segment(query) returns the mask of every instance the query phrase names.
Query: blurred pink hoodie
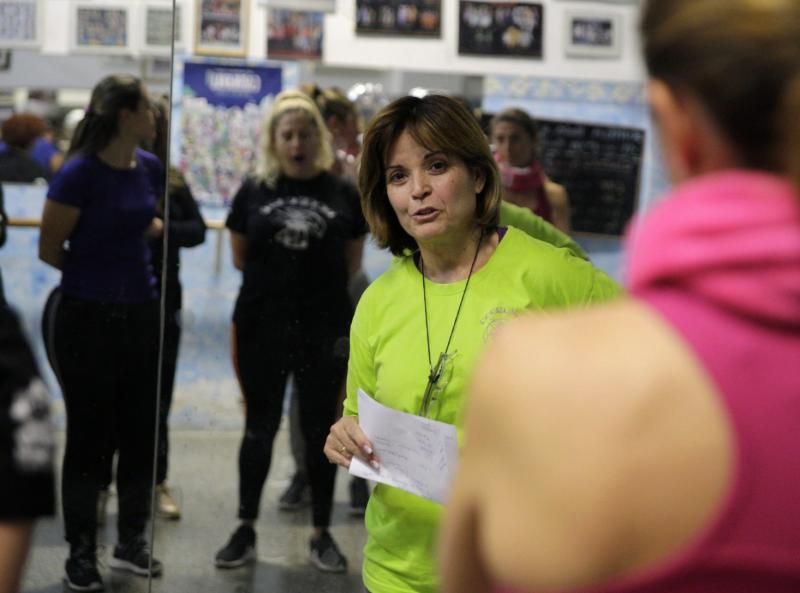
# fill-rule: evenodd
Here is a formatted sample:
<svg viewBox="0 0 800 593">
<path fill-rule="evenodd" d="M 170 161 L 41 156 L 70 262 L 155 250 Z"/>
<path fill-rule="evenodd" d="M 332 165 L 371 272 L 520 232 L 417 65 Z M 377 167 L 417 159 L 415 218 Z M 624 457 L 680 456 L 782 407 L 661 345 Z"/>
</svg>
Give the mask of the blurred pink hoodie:
<svg viewBox="0 0 800 593">
<path fill-rule="evenodd" d="M 734 432 L 735 459 L 732 481 L 718 513 L 692 543 L 659 565 L 612 584 L 583 590 L 579 593 L 800 593 L 800 200 L 794 187 L 785 179 L 767 174 L 728 170 L 685 183 L 633 226 L 628 238 L 627 286 L 634 297 L 655 309 L 687 343 L 713 381 Z"/>
</svg>

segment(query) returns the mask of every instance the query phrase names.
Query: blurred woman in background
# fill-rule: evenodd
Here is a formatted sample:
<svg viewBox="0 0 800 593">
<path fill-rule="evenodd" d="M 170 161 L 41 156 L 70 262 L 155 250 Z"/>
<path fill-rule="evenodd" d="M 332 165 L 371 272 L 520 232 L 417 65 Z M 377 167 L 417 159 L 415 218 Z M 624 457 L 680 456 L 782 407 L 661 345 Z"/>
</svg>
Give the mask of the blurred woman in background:
<svg viewBox="0 0 800 593">
<path fill-rule="evenodd" d="M 366 228 L 355 187 L 329 172 L 333 160 L 328 130 L 311 98 L 298 91 L 285 91 L 277 96 L 265 121 L 263 156 L 259 176 L 246 179 L 234 198 L 226 224 L 230 231 L 234 266 L 244 273 L 234 312 L 235 336 L 235 359 L 246 404 L 246 421 L 239 457 L 239 525 L 215 559 L 217 568 L 234 568 L 255 560 L 256 542 L 255 522 L 258 516 L 262 490 L 270 468 L 273 442 L 281 421 L 285 386 L 290 373 L 296 383 L 301 429 L 306 444 L 305 466 L 311 488 L 313 533 L 309 545 L 310 562 L 324 572 L 345 572 L 347 561 L 329 532 L 336 467 L 328 463 L 322 451 L 327 431 L 335 419 L 346 367 L 347 337 L 353 309 L 347 288 L 350 277 L 359 269 Z"/>
<path fill-rule="evenodd" d="M 538 128 L 534 119 L 523 110 L 516 108 L 509 108 L 499 113 L 492 119 L 490 139 L 495 151 L 495 156 L 500 170 L 504 191 L 504 199 L 519 206 L 527 208 L 550 223 L 563 232 L 569 234 L 571 230 L 569 200 L 565 188 L 549 179 L 538 161 Z"/>
<path fill-rule="evenodd" d="M 156 133 L 151 150 L 167 168 L 167 192 L 159 200 L 156 206 L 156 216 L 164 221 L 166 244 L 166 254 L 164 248 L 165 243 L 162 237 L 153 239 L 150 243 L 154 271 L 159 289 L 165 292 L 164 318 L 164 335 L 162 361 L 156 472 L 156 510 L 160 516 L 170 519 L 180 519 L 181 511 L 167 484 L 169 441 L 169 414 L 172 402 L 181 333 L 181 316 L 183 299 L 182 286 L 180 282 L 180 249 L 198 246 L 205 241 L 206 226 L 198 206 L 182 174 L 173 166 L 167 167 L 169 151 L 169 102 L 166 97 L 152 102 L 156 119 Z"/>
<path fill-rule="evenodd" d="M 173 520 L 181 519 L 181 511 L 167 483 L 169 444 L 169 413 L 172 402 L 181 332 L 182 288 L 179 275 L 180 267 L 180 248 L 200 245 L 205 239 L 206 226 L 191 192 L 182 175 L 176 168 L 169 166 L 167 176 L 167 193 L 160 195 L 156 207 L 156 219 L 162 223 L 163 231 L 149 241 L 153 270 L 159 294 L 165 290 L 163 316 L 164 324 L 162 364 L 160 379 L 158 436 L 156 466 L 156 511 L 160 517 Z M 144 143 L 159 159 L 165 167 L 168 161 L 169 102 L 166 97 L 152 101 L 156 130 L 154 138 Z M 97 524 L 105 524 L 106 507 L 113 475 L 113 460 L 117 445 L 112 440 L 109 444 L 108 462 L 103 488 L 99 491 Z M 167 200 L 169 217 L 166 222 Z M 167 245 L 165 258 L 164 243 L 166 239 Z"/>
<path fill-rule="evenodd" d="M 335 174 L 355 182 L 357 161 L 360 150 L 358 138 L 358 119 L 354 104 L 338 89 L 334 87 L 324 90 L 313 83 L 300 88 L 316 103 L 331 136 L 331 146 L 335 159 L 330 171 Z M 289 426 L 290 442 L 296 470 L 288 486 L 280 496 L 279 503 L 281 510 L 293 511 L 302 507 L 307 500 L 308 488 L 308 478 L 304 471 L 304 441 L 300 429 L 296 392 L 294 388 L 290 397 L 289 414 L 290 422 Z M 363 515 L 369 498 L 369 489 L 366 480 L 353 476 L 350 480 L 349 488 L 350 500 L 350 514 L 355 515 Z M 349 289 L 354 308 L 370 281 L 359 264 L 359 270 L 350 278 Z"/>
<path fill-rule="evenodd" d="M 160 236 L 164 225 L 156 216 L 156 205 L 164 189 L 164 169 L 157 157 L 137 148 L 144 142 L 152 141 L 155 133 L 154 115 L 146 89 L 137 78 L 125 75 L 109 75 L 93 88 L 89 108 L 74 134 L 66 162 L 52 180 L 42 216 L 38 257 L 62 272 L 60 285 L 49 297 L 43 319 L 44 338 L 51 364 L 60 384 L 66 406 L 67 430 L 62 476 L 62 501 L 66 535 L 71 550 L 65 566 L 67 587 L 76 591 L 102 591 L 103 583 L 96 564 L 97 498 L 109 464 L 109 443 L 115 440 L 119 451 L 117 482 L 119 497 L 118 538 L 110 563 L 111 567 L 144 576 L 161 574 L 161 563 L 152 557 L 144 534 L 149 514 L 154 453 L 159 326 L 158 295 L 148 242 Z"/>
<path fill-rule="evenodd" d="M 43 167 L 32 158 L 30 151 L 36 141 L 47 130 L 44 120 L 38 116 L 28 113 L 20 113 L 11 116 L 3 122 L 0 128 L 0 132 L 4 146 L 0 152 L 0 182 L 32 183 L 37 180 L 48 180 L 51 176 L 51 171 Z"/>
</svg>

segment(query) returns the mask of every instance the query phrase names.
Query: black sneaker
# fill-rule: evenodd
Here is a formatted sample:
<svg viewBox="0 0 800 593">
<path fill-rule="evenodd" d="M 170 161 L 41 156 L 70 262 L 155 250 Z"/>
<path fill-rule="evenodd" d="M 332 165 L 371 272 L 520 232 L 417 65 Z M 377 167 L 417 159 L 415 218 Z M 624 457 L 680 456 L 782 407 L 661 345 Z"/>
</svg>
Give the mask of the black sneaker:
<svg viewBox="0 0 800 593">
<path fill-rule="evenodd" d="M 319 538 L 312 538 L 310 542 L 310 562 L 321 571 L 335 573 L 341 573 L 347 571 L 347 559 L 341 552 L 329 532 L 325 531 Z"/>
<path fill-rule="evenodd" d="M 71 551 L 70 555 L 65 564 L 65 574 L 64 582 L 68 589 L 72 591 L 104 591 L 104 585 L 97 568 L 96 554 L 93 546 L 78 546 Z"/>
<path fill-rule="evenodd" d="M 242 524 L 238 527 L 224 547 L 218 551 L 215 557 L 215 565 L 219 568 L 234 568 L 242 566 L 255 560 L 256 556 L 256 533 L 252 526 Z"/>
<path fill-rule="evenodd" d="M 350 482 L 349 486 L 350 496 L 350 507 L 349 511 L 352 516 L 363 516 L 365 513 L 370 494 L 368 485 L 365 479 L 357 477 L 353 477 Z"/>
<path fill-rule="evenodd" d="M 150 550 L 146 541 L 144 538 L 139 537 L 134 539 L 129 542 L 117 544 L 114 549 L 113 555 L 109 563 L 112 568 L 118 570 L 125 570 L 141 576 L 151 576 L 156 577 L 161 575 L 163 571 L 163 565 L 159 560 L 151 556 Z"/>
<path fill-rule="evenodd" d="M 310 501 L 308 480 L 303 472 L 296 472 L 293 477 L 289 485 L 279 498 L 279 509 L 283 511 L 295 511 L 307 505 Z"/>
</svg>

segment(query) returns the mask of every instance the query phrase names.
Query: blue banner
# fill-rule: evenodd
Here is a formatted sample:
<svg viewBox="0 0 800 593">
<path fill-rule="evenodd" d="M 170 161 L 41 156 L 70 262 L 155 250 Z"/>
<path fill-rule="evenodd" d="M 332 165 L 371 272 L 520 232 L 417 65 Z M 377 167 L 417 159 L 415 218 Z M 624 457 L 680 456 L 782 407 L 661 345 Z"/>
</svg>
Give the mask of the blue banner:
<svg viewBox="0 0 800 593">
<path fill-rule="evenodd" d="M 223 107 L 242 107 L 249 103 L 260 104 L 265 97 L 279 93 L 282 85 L 282 71 L 280 67 L 266 66 L 248 66 L 219 64 L 196 62 L 185 62 L 184 67 L 184 96 L 204 98 L 212 105 Z"/>
<path fill-rule="evenodd" d="M 274 96 L 280 92 L 282 84 L 282 68 L 274 66 L 252 66 L 245 64 L 225 64 L 186 61 L 184 67 L 180 129 L 180 147 L 177 166 L 183 172 L 196 199 L 205 206 L 227 206 L 246 175 L 253 174 L 260 156 L 260 135 L 265 117 L 271 106 Z"/>
</svg>

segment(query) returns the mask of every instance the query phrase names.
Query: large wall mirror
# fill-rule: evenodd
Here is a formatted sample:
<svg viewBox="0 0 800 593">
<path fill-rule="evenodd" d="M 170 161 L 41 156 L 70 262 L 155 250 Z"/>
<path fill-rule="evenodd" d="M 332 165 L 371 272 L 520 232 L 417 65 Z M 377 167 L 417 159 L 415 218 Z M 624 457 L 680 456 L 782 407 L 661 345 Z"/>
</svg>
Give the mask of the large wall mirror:
<svg viewBox="0 0 800 593">
<path fill-rule="evenodd" d="M 447 27 L 442 40 L 394 39 L 355 35 L 355 4 L 295 0 L 0 0 L 0 121 L 24 112 L 42 122 L 35 136 L 63 153 L 76 129 L 88 133 L 84 153 L 29 179 L 0 179 L 10 225 L 0 261 L 6 299 L 18 314 L 50 393 L 55 434 L 56 515 L 38 521 L 21 589 L 27 593 L 51 593 L 72 590 L 253 592 L 362 592 L 363 509 L 372 486 L 338 471 L 331 505 L 312 504 L 302 449 L 316 428 L 303 419 L 302 405 L 292 407 L 294 388 L 308 390 L 316 371 L 293 336 L 273 332 L 264 318 L 283 319 L 283 308 L 233 318 L 242 283 L 226 223 L 244 179 L 255 172 L 263 152 L 261 126 L 279 92 L 314 82 L 318 93 L 339 86 L 355 103 L 354 119 L 325 116 L 344 175 L 352 168 L 356 128 L 392 97 L 432 88 L 463 96 L 488 112 L 521 106 L 557 130 L 632 130 L 636 143 L 593 143 L 637 153 L 621 184 L 606 184 L 639 209 L 664 186 L 641 88 L 630 62 L 566 64 L 551 46 L 549 60 L 526 63 L 532 74 L 519 77 L 519 61 L 460 56 L 457 75 L 449 62 L 426 74 L 392 70 L 399 58 L 410 64 L 401 47 L 449 57 L 457 42 Z M 617 276 L 619 268 L 619 238 L 596 233 L 577 237 L 599 266 Z M 257 371 L 282 359 L 289 372 L 259 379 L 269 383 L 249 401 L 243 394 L 242 344 L 249 345 L 246 364 Z M 37 257 L 42 235 L 60 247 L 69 238 L 70 277 L 54 298 L 63 273 Z M 295 290 L 314 269 L 294 270 L 264 258 L 266 284 Z M 367 241 L 361 254 L 359 282 L 375 277 L 387 266 L 390 258 Z M 318 219 L 287 214 L 287 242 L 299 246 Z M 339 43 L 326 49 L 338 67 L 312 64 L 322 47 L 318 29 L 323 21 Z M 264 205 L 242 201 L 227 225 L 247 241 L 247 211 Z M 329 525 L 337 551 L 310 546 L 314 526 Z M 564 3 L 543 0 L 555 23 Z M 319 309 L 317 300 L 292 298 L 292 306 Z M 572 66 L 581 81 L 557 79 L 565 66 Z M 292 13 L 303 1 L 317 11 L 313 16 Z M 634 7 L 622 9 L 626 25 L 632 28 Z M 347 358 L 341 344 L 332 344 L 341 364 Z M 305 30 L 299 41 L 286 38 L 289 30 Z M 456 0 L 447 0 L 447 14 L 457 15 Z M 246 425 L 247 413 L 260 422 Z M 430 44 L 451 48 L 437 53 Z M 336 9 L 333 19 L 319 13 Z"/>
<path fill-rule="evenodd" d="M 9 49 L 0 52 L 0 121 L 21 113 L 34 115 L 47 126 L 38 133 L 64 155 L 76 128 L 85 133 L 114 110 L 115 133 L 35 179 L 3 179 L 4 203 L 11 225 L 0 258 L 7 300 L 19 316 L 51 396 L 55 437 L 56 515 L 37 521 L 21 591 L 104 590 L 111 591 L 359 591 L 364 513 L 351 512 L 351 487 L 361 488 L 362 504 L 368 492 L 366 484 L 353 486 L 346 474 L 338 477 L 329 524 L 347 564 L 340 575 L 317 570 L 309 563 L 312 516 L 308 486 L 295 476 L 287 419 L 281 420 L 254 530 L 258 539 L 252 558 L 238 566 L 223 566 L 217 556 L 239 524 L 239 453 L 246 407 L 231 359 L 231 316 L 242 276 L 234 267 L 224 223 L 235 191 L 255 165 L 262 119 L 277 92 L 300 84 L 307 74 L 298 63 L 244 60 L 246 6 L 234 1 L 145 0 L 136 2 L 80 0 L 0 0 L 0 35 L 9 37 Z M 68 259 L 87 245 L 86 264 L 97 266 L 79 278 L 77 291 L 58 269 L 37 259 L 40 239 L 68 220 Z M 131 276 L 146 268 L 157 281 L 151 292 L 148 278 L 124 278 L 126 265 Z M 46 202 L 58 201 L 55 219 L 43 220 Z M 107 298 L 106 283 L 117 281 L 121 298 Z M 386 258 L 374 252 L 372 267 L 384 267 Z M 342 85 L 362 77 L 348 72 Z M 163 229 L 151 222 L 151 213 L 163 221 Z M 132 142 L 158 157 L 143 156 Z M 96 284 L 100 293 L 81 292 Z"/>
<path fill-rule="evenodd" d="M 2 189 L 9 226 L 0 257 L 6 299 L 18 316 L 49 391 L 55 435 L 55 515 L 37 521 L 21 591 L 99 590 L 147 591 L 152 523 L 148 520 L 153 477 L 161 322 L 157 273 L 163 266 L 159 241 L 170 221 L 156 222 L 165 210 L 162 196 L 167 180 L 164 165 L 138 148 L 157 153 L 156 119 L 150 108 L 170 93 L 172 2 L 110 2 L 46 0 L 3 0 L 0 4 L 0 118 L 3 122 Z M 72 136 L 78 152 L 67 156 Z"/>
</svg>

